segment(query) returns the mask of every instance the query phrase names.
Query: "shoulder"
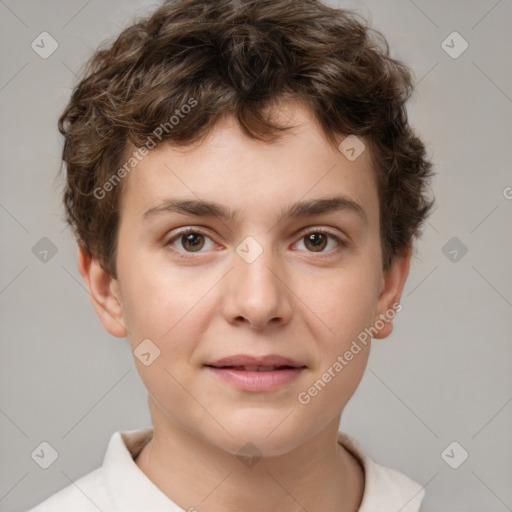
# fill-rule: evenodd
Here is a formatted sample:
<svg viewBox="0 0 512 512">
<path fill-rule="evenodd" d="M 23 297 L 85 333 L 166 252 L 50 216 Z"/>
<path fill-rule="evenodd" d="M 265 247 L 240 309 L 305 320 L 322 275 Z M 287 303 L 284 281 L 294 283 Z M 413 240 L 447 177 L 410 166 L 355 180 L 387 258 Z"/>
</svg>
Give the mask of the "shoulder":
<svg viewBox="0 0 512 512">
<path fill-rule="evenodd" d="M 114 510 L 113 503 L 109 500 L 102 473 L 102 468 L 98 468 L 83 476 L 70 484 L 32 508 L 27 512 L 67 512 L 71 510 L 74 512 L 98 512 L 98 510 Z"/>
<path fill-rule="evenodd" d="M 133 458 L 152 435 L 152 427 L 122 432 L 118 431 L 113 433 L 108 444 L 102 466 L 81 477 L 26 512 L 95 512 L 102 511 L 114 512 L 128 503 L 131 510 L 144 510 L 139 506 L 143 499 L 140 495 L 142 490 L 154 492 L 154 486 L 137 467 L 134 462 Z"/>
<path fill-rule="evenodd" d="M 356 440 L 344 432 L 338 432 L 338 441 L 358 459 L 364 469 L 365 479 L 363 498 L 358 512 L 388 512 L 399 510 L 403 512 L 420 512 L 420 508 L 425 492 L 421 485 L 399 471 L 378 463 L 368 456 Z"/>
</svg>

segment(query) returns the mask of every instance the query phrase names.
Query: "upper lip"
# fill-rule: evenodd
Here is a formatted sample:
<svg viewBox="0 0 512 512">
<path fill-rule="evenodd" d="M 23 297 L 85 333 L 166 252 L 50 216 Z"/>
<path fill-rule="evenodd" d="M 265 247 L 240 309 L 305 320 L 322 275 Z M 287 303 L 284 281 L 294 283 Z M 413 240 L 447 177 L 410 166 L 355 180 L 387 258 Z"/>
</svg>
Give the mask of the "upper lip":
<svg viewBox="0 0 512 512">
<path fill-rule="evenodd" d="M 239 354 L 226 357 L 213 361 L 205 363 L 205 365 L 217 367 L 236 366 L 282 366 L 301 367 L 305 367 L 305 365 L 293 359 L 279 355 L 273 354 L 262 356 L 254 356 L 243 354 Z"/>
</svg>

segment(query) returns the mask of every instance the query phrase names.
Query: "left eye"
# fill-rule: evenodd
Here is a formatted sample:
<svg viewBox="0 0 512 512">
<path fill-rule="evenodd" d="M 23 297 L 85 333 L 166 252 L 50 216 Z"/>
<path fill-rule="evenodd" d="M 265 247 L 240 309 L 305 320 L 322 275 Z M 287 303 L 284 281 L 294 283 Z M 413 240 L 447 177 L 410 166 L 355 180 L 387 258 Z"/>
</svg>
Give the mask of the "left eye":
<svg viewBox="0 0 512 512">
<path fill-rule="evenodd" d="M 304 244 L 309 252 L 329 252 L 324 250 L 329 244 L 329 239 L 334 240 L 334 245 L 333 249 L 336 249 L 337 247 L 345 245 L 343 241 L 339 238 L 333 234 L 322 231 L 315 231 L 308 233 L 301 238 L 300 241 L 304 241 Z"/>
</svg>

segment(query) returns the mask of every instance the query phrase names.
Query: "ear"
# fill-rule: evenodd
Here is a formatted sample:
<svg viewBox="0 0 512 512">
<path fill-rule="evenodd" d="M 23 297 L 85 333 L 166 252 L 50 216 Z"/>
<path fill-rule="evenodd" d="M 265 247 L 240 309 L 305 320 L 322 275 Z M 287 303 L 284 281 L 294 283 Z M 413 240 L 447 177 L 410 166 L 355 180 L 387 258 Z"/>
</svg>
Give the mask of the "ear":
<svg viewBox="0 0 512 512">
<path fill-rule="evenodd" d="M 127 329 L 126 329 L 119 299 L 119 293 L 117 280 L 112 277 L 104 270 L 96 259 L 92 257 L 88 251 L 83 247 L 79 247 L 78 262 L 78 268 L 86 285 L 90 295 L 92 304 L 105 329 L 111 334 L 117 337 L 123 337 L 127 336 Z"/>
<path fill-rule="evenodd" d="M 412 252 L 412 242 L 407 247 L 394 257 L 390 267 L 384 273 L 382 280 L 382 286 L 378 301 L 377 311 L 378 315 L 375 319 L 375 323 L 380 320 L 379 325 L 384 324 L 373 337 L 375 338 L 382 339 L 390 335 L 393 329 L 393 319 L 397 311 L 401 310 L 401 305 L 398 306 L 409 271 Z"/>
</svg>

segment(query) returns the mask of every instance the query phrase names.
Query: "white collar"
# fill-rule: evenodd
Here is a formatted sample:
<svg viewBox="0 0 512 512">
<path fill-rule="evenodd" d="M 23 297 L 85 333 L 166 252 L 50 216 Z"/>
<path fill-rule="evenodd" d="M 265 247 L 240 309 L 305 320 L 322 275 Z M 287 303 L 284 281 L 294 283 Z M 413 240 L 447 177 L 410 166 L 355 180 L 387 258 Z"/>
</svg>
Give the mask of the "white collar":
<svg viewBox="0 0 512 512">
<path fill-rule="evenodd" d="M 363 498 L 358 512 L 380 512 L 384 511 L 403 512 L 416 512 L 420 510 L 420 504 L 426 492 L 422 486 L 405 475 L 391 468 L 377 463 L 366 454 L 359 443 L 346 433 L 338 431 L 338 441 L 360 461 L 364 468 L 365 480 Z"/>
<path fill-rule="evenodd" d="M 110 440 L 102 467 L 108 489 L 119 510 L 123 512 L 138 512 L 149 509 L 153 512 L 184 512 L 155 485 L 135 463 L 134 458 L 153 434 L 153 427 L 114 433 Z M 425 492 L 420 485 L 401 473 L 385 466 L 378 464 L 365 454 L 360 445 L 349 435 L 340 431 L 338 435 L 338 442 L 351 452 L 363 465 L 365 476 L 365 482 L 363 498 L 358 512 L 381 512 L 385 511 L 402 512 L 417 512 Z"/>
<path fill-rule="evenodd" d="M 137 465 L 133 458 L 152 435 L 153 431 L 152 427 L 122 432 L 115 432 L 111 437 L 103 463 L 103 469 L 107 486 L 118 509 L 123 512 L 139 512 L 143 510 L 150 510 L 154 512 L 184 512 L 181 508 L 176 505 L 153 483 Z"/>
</svg>

